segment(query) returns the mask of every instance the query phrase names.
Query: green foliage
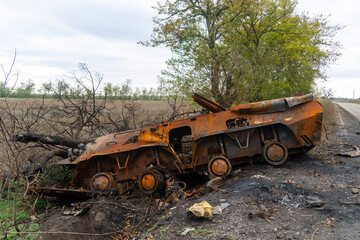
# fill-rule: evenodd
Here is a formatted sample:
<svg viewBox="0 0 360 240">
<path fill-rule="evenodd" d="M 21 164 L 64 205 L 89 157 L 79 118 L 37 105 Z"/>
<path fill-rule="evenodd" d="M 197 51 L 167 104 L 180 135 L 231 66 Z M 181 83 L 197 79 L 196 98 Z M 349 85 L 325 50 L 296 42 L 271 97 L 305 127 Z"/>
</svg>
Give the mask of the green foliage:
<svg viewBox="0 0 360 240">
<path fill-rule="evenodd" d="M 4 198 L 0 198 L 0 225 L 2 226 L 6 226 L 6 223 L 11 222 L 13 223 L 14 216 L 13 214 L 14 198 L 15 193 L 12 191 L 9 192 L 5 191 Z M 15 206 L 17 210 L 16 213 L 16 220 L 18 221 L 22 221 L 28 218 L 30 216 L 29 215 L 26 211 L 21 208 L 25 207 L 21 200 L 22 198 L 21 193 L 18 193 L 16 198 L 16 202 Z M 18 185 L 15 186 L 18 187 Z"/>
<path fill-rule="evenodd" d="M 24 82 L 20 82 L 20 86 L 16 88 L 14 93 L 11 94 L 14 96 L 16 96 L 22 98 L 26 98 L 31 97 L 31 96 L 35 91 L 35 85 L 34 81 L 33 81 L 29 79 L 28 81 Z"/>
<path fill-rule="evenodd" d="M 11 202 L 10 201 L 8 205 L 6 200 L 0 200 L 1 207 L 0 212 L 0 227 L 1 225 L 0 231 L 17 232 L 16 228 L 15 230 L 14 224 L 12 208 Z M 21 231 L 34 231 L 38 229 L 39 229 L 39 224 L 35 223 L 32 223 L 28 225 L 23 223 L 17 225 L 18 229 Z M 23 210 L 18 210 L 16 213 L 16 221 L 19 222 L 23 222 L 29 218 L 29 215 L 27 211 Z M 38 234 L 30 234 L 25 237 L 20 239 L 27 239 L 31 240 L 33 239 L 37 239 L 38 235 Z M 19 235 L 18 234 L 12 233 L 13 234 L 8 234 L 5 239 L 13 239 L 19 237 Z M 3 239 L 4 235 L 0 234 L 0 238 Z M 18 204 L 18 206 L 22 206 L 22 204 L 20 204 L 20 199 Z M 7 206 L 8 210 L 4 209 L 4 206 Z M 18 198 L 21 199 L 20 195 Z"/>
<path fill-rule="evenodd" d="M 147 233 L 148 233 L 156 229 L 157 228 L 157 224 L 155 224 L 151 226 L 147 231 Z"/>
<path fill-rule="evenodd" d="M 1 199 L 0 200 L 0 224 L 1 228 L 0 230 L 4 230 L 12 232 L 16 232 L 16 230 L 13 226 L 14 226 L 13 203 L 13 200 Z M 16 221 L 19 222 L 23 221 L 29 218 L 29 215 L 25 210 L 21 209 L 16 211 Z M 24 206 L 21 202 L 21 194 L 18 194 L 16 205 L 17 210 L 18 209 L 22 207 Z M 18 234 L 9 234 L 6 239 L 12 239 L 18 236 L 16 235 Z M 21 230 L 25 229 L 24 228 L 24 224 L 18 224 L 18 228 Z M 0 239 L 4 237 L 0 235 Z"/>
<path fill-rule="evenodd" d="M 0 97 L 4 97 L 9 96 L 9 95 L 11 91 L 11 89 L 7 86 L 6 85 L 3 81 L 0 81 Z"/>
<path fill-rule="evenodd" d="M 40 198 L 36 203 L 36 208 L 41 209 L 45 209 L 48 203 L 47 202 L 44 198 Z"/>
<path fill-rule="evenodd" d="M 40 177 L 39 182 L 40 185 L 47 186 L 54 186 L 56 185 L 60 187 L 67 186 L 73 177 L 74 169 L 67 166 L 60 166 L 56 165 L 54 166 L 48 166 L 44 172 Z M 47 204 L 43 202 L 39 202 L 40 205 L 45 204 Z"/>
<path fill-rule="evenodd" d="M 297 2 L 293 0 L 246 0 L 226 1 L 202 0 L 198 1 L 180 0 L 168 0 L 157 6 L 158 16 L 154 18 L 155 27 L 150 41 L 142 42 L 145 46 L 152 46 L 165 45 L 171 49 L 174 57 L 167 61 L 168 68 L 163 71 L 159 79 L 161 87 L 170 94 L 183 95 L 187 96 L 196 91 L 214 99 L 221 104 L 226 106 L 245 101 L 256 101 L 286 96 L 299 92 L 307 93 L 311 91 L 316 78 L 325 78 L 325 67 L 338 58 L 340 45 L 332 40 L 340 26 L 329 26 L 327 17 L 321 16 L 310 17 L 305 13 L 297 13 L 296 8 Z"/>
<path fill-rule="evenodd" d="M 10 227 L 6 230 L 9 232 L 15 232 L 7 235 L 5 239 L 8 240 L 18 238 L 16 239 L 23 240 L 31 240 L 38 239 L 39 235 L 38 233 L 34 234 L 27 234 L 25 237 L 19 238 L 18 239 L 19 235 L 20 234 L 14 233 L 18 231 L 14 227 Z M 35 223 L 31 223 L 30 225 L 20 224 L 18 225 L 18 229 L 21 231 L 31 232 L 39 229 L 39 224 Z M 1 238 L 4 239 L 4 235 L 0 235 Z"/>
<path fill-rule="evenodd" d="M 40 234 L 29 234 L 23 239 L 26 240 L 33 240 L 38 239 L 39 235 Z"/>
<path fill-rule="evenodd" d="M 35 231 L 40 228 L 38 223 L 29 222 L 29 209 L 26 204 L 23 203 L 23 196 L 22 196 L 24 189 L 23 190 L 24 185 L 23 180 L 15 181 L 17 180 L 11 180 L 9 187 L 5 190 L 3 194 L 0 198 L 0 239 L 15 239 L 19 239 L 19 234 L 15 233 L 7 234 L 5 238 L 5 235 L 1 232 L 5 231 L 10 232 L 17 232 L 17 229 L 15 227 L 13 207 L 16 198 L 15 208 L 16 206 L 16 221 L 18 230 L 23 231 Z M 37 239 L 39 236 L 39 234 L 29 234 L 25 236 L 23 234 L 21 239 Z M 38 204 L 42 205 L 41 198 L 38 202 Z M 34 200 L 30 200 L 30 202 Z"/>
<path fill-rule="evenodd" d="M 210 236 L 214 236 L 216 234 L 221 232 L 218 230 L 210 230 L 206 229 L 199 227 L 201 228 L 196 229 L 196 230 L 191 232 L 191 236 L 194 238 L 197 238 L 206 237 L 210 235 Z"/>
<path fill-rule="evenodd" d="M 38 229 L 39 229 L 39 224 L 35 223 L 33 223 L 29 225 L 28 230 L 29 231 L 34 231 Z"/>
</svg>

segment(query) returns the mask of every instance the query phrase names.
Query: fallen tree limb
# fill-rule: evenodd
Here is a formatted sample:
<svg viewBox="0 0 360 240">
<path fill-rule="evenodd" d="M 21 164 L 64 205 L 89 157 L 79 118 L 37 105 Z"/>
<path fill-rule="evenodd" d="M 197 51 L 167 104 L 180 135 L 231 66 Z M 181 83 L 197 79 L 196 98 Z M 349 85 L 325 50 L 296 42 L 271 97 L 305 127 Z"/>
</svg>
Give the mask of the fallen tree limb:
<svg viewBox="0 0 360 240">
<path fill-rule="evenodd" d="M 14 140 L 17 141 L 24 143 L 35 142 L 39 142 L 44 144 L 55 145 L 67 146 L 68 147 L 74 148 L 78 147 L 79 144 L 86 144 L 93 141 L 93 139 L 76 139 L 66 138 L 58 136 L 47 135 L 33 134 L 20 134 L 16 135 Z"/>
<path fill-rule="evenodd" d="M 41 172 L 45 167 L 47 162 L 51 159 L 56 156 L 61 156 L 59 157 L 65 158 L 68 156 L 68 152 L 66 150 L 62 150 L 54 149 L 55 150 L 48 151 L 43 153 L 30 156 L 28 160 L 29 160 L 31 164 L 23 171 L 24 176 L 25 175 L 32 174 L 32 173 L 40 171 Z"/>
</svg>

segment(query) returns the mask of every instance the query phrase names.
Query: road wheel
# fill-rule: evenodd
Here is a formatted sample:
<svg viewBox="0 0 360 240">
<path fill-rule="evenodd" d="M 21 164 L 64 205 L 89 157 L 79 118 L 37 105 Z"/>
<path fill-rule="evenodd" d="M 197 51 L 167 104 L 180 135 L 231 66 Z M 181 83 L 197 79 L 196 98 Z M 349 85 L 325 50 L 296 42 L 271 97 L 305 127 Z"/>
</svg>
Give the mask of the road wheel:
<svg viewBox="0 0 360 240">
<path fill-rule="evenodd" d="M 140 174 L 138 178 L 138 182 L 140 189 L 144 192 L 148 194 L 150 194 L 159 190 L 163 187 L 164 183 L 164 179 L 162 174 L 159 172 L 155 170 L 147 170 Z"/>
<path fill-rule="evenodd" d="M 103 172 L 101 172 L 96 174 L 91 178 L 90 183 L 90 189 L 92 190 L 96 190 L 101 191 L 114 187 L 115 183 L 114 179 L 111 173 Z"/>
<path fill-rule="evenodd" d="M 288 151 L 286 147 L 281 143 L 275 140 L 274 140 L 266 143 L 263 147 L 262 155 L 266 162 L 267 161 L 269 164 L 274 165 L 280 165 L 286 162 L 286 161 L 288 157 Z"/>
<path fill-rule="evenodd" d="M 208 166 L 208 171 L 211 176 L 216 177 L 224 177 L 229 175 L 232 169 L 232 166 L 229 160 L 229 159 L 224 156 L 216 156 L 209 161 Z"/>
</svg>

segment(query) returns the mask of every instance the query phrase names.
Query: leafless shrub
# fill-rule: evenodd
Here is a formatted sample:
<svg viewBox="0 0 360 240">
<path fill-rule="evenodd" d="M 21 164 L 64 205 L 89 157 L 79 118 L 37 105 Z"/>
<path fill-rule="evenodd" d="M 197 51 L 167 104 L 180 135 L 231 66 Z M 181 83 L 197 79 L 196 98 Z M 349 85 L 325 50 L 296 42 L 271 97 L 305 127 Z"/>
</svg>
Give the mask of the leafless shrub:
<svg viewBox="0 0 360 240">
<path fill-rule="evenodd" d="M 24 153 L 21 146 L 16 142 L 12 138 L 13 134 L 16 130 L 16 125 L 17 119 L 12 116 L 8 102 L 5 93 L 5 98 L 1 100 L 1 104 L 5 106 L 4 108 L 0 108 L 0 149 L 2 149 L 1 155 L 0 168 L 0 201 L 5 197 L 8 201 L 9 204 L 12 199 L 12 206 L 8 206 L 8 210 L 6 214 L 6 218 L 7 220 L 9 215 L 10 210 L 12 211 L 14 227 L 18 232 L 20 231 L 18 227 L 17 218 L 17 204 L 18 196 L 20 185 L 20 162 L 19 160 L 24 157 Z M 14 57 L 12 64 L 7 72 L 2 64 L 1 66 L 4 80 L 2 81 L 3 85 L 3 89 L 5 89 L 7 85 L 13 82 L 15 87 L 15 85 L 18 79 L 18 71 L 15 75 L 11 75 L 15 63 L 16 57 L 16 51 Z M 10 196 L 10 189 L 14 188 L 14 193 Z M 11 181 L 10 178 L 15 179 L 19 181 Z M 4 197 L 5 190 L 7 193 Z"/>
<path fill-rule="evenodd" d="M 333 89 L 331 88 L 321 87 L 320 89 L 321 97 L 327 99 L 333 98 L 335 93 Z"/>
</svg>

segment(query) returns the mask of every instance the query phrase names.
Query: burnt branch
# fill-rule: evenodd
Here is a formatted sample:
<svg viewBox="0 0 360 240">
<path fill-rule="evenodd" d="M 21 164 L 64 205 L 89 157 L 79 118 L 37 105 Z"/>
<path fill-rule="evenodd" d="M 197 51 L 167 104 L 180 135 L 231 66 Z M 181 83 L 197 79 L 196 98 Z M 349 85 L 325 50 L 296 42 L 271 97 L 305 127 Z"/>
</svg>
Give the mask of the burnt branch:
<svg viewBox="0 0 360 240">
<path fill-rule="evenodd" d="M 66 158 L 68 156 L 68 152 L 65 150 L 59 150 L 55 149 L 44 153 L 38 154 L 33 155 L 28 158 L 30 159 L 28 159 L 31 163 L 22 173 L 24 174 L 22 175 L 27 175 L 32 174 L 36 172 L 43 172 L 43 169 L 45 169 L 46 165 L 47 162 L 53 158 L 53 157 L 58 156 L 62 158 Z"/>
<path fill-rule="evenodd" d="M 14 140 L 20 142 L 24 143 L 37 142 L 45 144 L 54 145 L 59 145 L 74 148 L 78 147 L 79 144 L 85 144 L 89 143 L 93 141 L 93 139 L 74 139 L 66 138 L 58 136 L 45 135 L 37 134 L 19 134 L 17 135 L 16 135 Z"/>
</svg>

